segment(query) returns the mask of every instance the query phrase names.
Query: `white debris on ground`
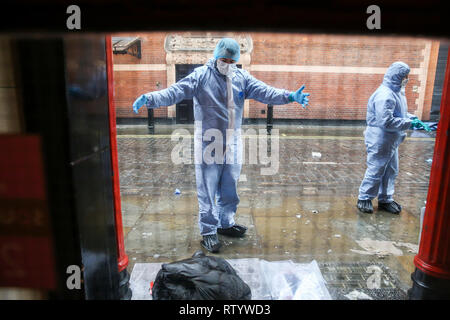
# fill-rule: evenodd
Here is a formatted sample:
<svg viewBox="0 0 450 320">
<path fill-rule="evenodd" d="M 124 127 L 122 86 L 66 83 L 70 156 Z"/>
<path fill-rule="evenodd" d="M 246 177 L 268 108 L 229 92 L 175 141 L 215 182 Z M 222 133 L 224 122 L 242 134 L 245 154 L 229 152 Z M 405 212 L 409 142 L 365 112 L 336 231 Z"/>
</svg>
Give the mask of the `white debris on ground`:
<svg viewBox="0 0 450 320">
<path fill-rule="evenodd" d="M 362 292 L 356 291 L 358 290 L 353 290 L 353 291 L 346 295 L 344 296 L 346 297 L 350 300 L 373 300 L 371 297 L 366 294 Z"/>
<path fill-rule="evenodd" d="M 312 157 L 315 158 L 321 158 L 321 156 L 322 156 L 320 152 L 312 152 Z"/>
<path fill-rule="evenodd" d="M 408 252 L 414 253 L 418 253 L 419 245 L 410 243 L 398 242 L 394 242 L 394 245 L 402 247 L 405 247 L 409 249 Z"/>
<path fill-rule="evenodd" d="M 356 240 L 359 246 L 365 250 L 361 250 L 349 249 L 353 252 L 361 254 L 370 255 L 375 255 L 384 256 L 388 255 L 401 256 L 405 253 L 398 247 L 407 247 L 407 252 L 412 253 L 417 253 L 419 246 L 416 244 L 400 242 L 392 241 L 374 240 L 367 238 L 365 238 L 361 240 Z"/>
</svg>

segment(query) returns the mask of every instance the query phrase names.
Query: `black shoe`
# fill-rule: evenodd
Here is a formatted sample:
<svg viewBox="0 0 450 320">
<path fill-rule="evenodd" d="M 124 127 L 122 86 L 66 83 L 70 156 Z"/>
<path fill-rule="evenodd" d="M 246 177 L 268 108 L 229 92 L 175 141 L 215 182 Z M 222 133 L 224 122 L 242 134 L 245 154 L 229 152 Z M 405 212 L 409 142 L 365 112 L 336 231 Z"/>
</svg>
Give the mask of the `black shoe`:
<svg viewBox="0 0 450 320">
<path fill-rule="evenodd" d="M 396 206 L 397 207 L 399 212 L 401 212 L 402 208 L 402 206 L 398 203 L 394 201 L 392 201 L 392 204 Z"/>
<path fill-rule="evenodd" d="M 203 236 L 203 240 L 199 242 L 202 246 L 203 247 L 210 252 L 214 253 L 218 253 L 221 246 L 221 244 L 219 241 L 217 234 L 212 234 L 214 235 L 207 235 Z"/>
<path fill-rule="evenodd" d="M 359 210 L 360 211 L 364 213 L 373 213 L 373 208 L 371 200 L 359 200 L 358 198 L 357 207 Z"/>
<path fill-rule="evenodd" d="M 220 228 L 217 229 L 217 233 L 228 236 L 233 237 L 241 237 L 246 233 L 247 229 L 247 227 L 240 225 L 235 224 L 235 225 L 229 228 L 224 229 Z"/>
<path fill-rule="evenodd" d="M 378 203 L 378 208 L 379 210 L 383 210 L 389 212 L 393 214 L 399 214 L 401 211 L 401 206 L 399 209 L 397 202 L 396 204 L 393 200 L 392 202 L 386 203 Z"/>
</svg>

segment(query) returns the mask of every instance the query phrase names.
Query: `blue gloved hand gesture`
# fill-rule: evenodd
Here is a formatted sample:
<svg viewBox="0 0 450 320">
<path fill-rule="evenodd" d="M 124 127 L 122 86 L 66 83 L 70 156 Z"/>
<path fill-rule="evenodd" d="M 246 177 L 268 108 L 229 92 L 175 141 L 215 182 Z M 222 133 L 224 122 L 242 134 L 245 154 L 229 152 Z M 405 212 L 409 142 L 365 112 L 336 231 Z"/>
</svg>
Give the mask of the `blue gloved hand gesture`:
<svg viewBox="0 0 450 320">
<path fill-rule="evenodd" d="M 422 129 L 422 128 L 428 132 L 432 131 L 431 130 L 428 126 L 417 118 L 414 118 L 411 123 L 411 127 L 412 129 L 416 128 L 418 129 Z"/>
<path fill-rule="evenodd" d="M 139 109 L 148 102 L 148 100 L 147 98 L 144 94 L 137 98 L 133 104 L 133 111 L 137 114 Z"/>
<path fill-rule="evenodd" d="M 295 101 L 300 104 L 301 104 L 303 108 L 306 108 L 306 104 L 307 106 L 309 102 L 308 96 L 311 94 L 307 93 L 302 93 L 302 92 L 305 87 L 305 85 L 302 86 L 302 87 L 295 92 L 291 92 L 289 96 L 289 101 Z"/>
</svg>

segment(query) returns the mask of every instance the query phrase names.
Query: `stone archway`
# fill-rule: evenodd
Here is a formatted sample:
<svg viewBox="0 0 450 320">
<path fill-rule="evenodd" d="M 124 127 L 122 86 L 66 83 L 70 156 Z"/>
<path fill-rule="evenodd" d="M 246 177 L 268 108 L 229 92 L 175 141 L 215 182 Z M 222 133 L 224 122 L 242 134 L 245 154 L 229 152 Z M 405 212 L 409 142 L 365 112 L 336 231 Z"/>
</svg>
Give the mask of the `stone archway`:
<svg viewBox="0 0 450 320">
<path fill-rule="evenodd" d="M 248 34 L 241 34 L 229 33 L 215 34 L 204 32 L 206 33 L 176 33 L 168 34 L 165 39 L 164 46 L 166 53 L 167 87 L 175 83 L 176 76 L 175 69 L 175 64 L 205 64 L 212 56 L 215 47 L 219 40 L 224 37 L 229 37 L 234 38 L 240 44 L 241 50 L 241 55 L 239 63 L 242 65 L 242 68 L 248 71 L 250 70 L 251 57 L 251 53 L 253 49 L 252 37 Z M 176 106 L 172 105 L 168 107 L 168 118 L 176 118 Z M 247 99 L 244 104 L 244 108 L 243 117 L 249 117 L 249 102 Z"/>
</svg>

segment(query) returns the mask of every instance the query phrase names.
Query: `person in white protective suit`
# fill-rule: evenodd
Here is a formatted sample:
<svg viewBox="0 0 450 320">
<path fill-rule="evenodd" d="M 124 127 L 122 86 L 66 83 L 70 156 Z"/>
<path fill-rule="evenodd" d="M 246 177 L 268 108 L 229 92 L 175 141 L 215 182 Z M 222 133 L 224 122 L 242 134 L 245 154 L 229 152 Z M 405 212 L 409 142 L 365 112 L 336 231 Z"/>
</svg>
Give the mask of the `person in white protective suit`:
<svg viewBox="0 0 450 320">
<path fill-rule="evenodd" d="M 166 89 L 141 95 L 133 104 L 133 109 L 136 113 L 141 106 L 145 105 L 149 108 L 173 105 L 185 99 L 193 99 L 194 107 L 194 139 L 195 169 L 199 208 L 199 225 L 202 238 L 201 245 L 210 252 L 218 253 L 221 246 L 217 234 L 238 237 L 243 236 L 248 229 L 244 226 L 236 224 L 234 218 L 239 202 L 239 197 L 237 193 L 237 184 L 241 171 L 241 163 L 242 147 L 240 133 L 243 109 L 245 99 L 254 99 L 266 104 L 281 105 L 295 101 L 305 106 L 308 104 L 308 93 L 302 93 L 304 86 L 295 92 L 273 88 L 251 76 L 247 71 L 237 68 L 236 64 L 240 57 L 240 46 L 233 38 L 222 38 L 215 47 L 214 56 L 203 66 L 197 68 L 190 74 L 173 85 Z M 207 146 L 213 143 L 220 144 L 221 148 L 211 148 Z M 222 141 L 216 139 L 219 132 L 222 137 Z M 215 141 L 209 141 L 209 136 L 215 136 Z"/>
<path fill-rule="evenodd" d="M 362 182 L 360 186 L 357 207 L 363 213 L 373 213 L 372 200 L 378 196 L 378 209 L 387 211 L 394 214 L 401 213 L 402 206 L 393 199 L 394 185 L 399 169 L 398 147 L 404 140 L 406 136 L 405 130 L 415 127 L 421 127 L 421 122 L 415 116 L 407 112 L 407 103 L 405 93 L 405 88 L 410 70 L 409 66 L 403 62 L 394 62 L 388 69 L 384 76 L 383 82 L 371 96 L 368 102 L 366 119 L 365 142 L 367 154 L 367 168 Z"/>
</svg>

